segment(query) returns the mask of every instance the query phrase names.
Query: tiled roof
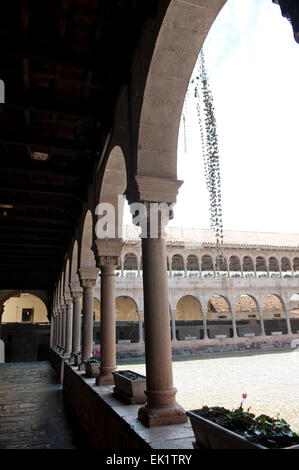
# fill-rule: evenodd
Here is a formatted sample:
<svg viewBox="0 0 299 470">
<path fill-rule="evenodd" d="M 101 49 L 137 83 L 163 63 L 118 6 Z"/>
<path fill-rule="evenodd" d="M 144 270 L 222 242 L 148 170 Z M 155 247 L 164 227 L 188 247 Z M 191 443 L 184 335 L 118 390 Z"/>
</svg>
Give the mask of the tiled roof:
<svg viewBox="0 0 299 470">
<path fill-rule="evenodd" d="M 299 249 L 299 234 L 294 234 L 258 232 L 248 232 L 227 230 L 223 232 L 224 246 L 242 246 L 251 247 L 284 248 Z M 167 227 L 167 245 L 183 245 L 204 247 L 215 246 L 216 242 L 214 233 L 210 229 L 187 228 Z M 124 225 L 123 230 L 123 237 L 126 243 L 133 244 L 140 242 L 139 233 L 140 235 L 140 228 L 133 225 Z"/>
</svg>

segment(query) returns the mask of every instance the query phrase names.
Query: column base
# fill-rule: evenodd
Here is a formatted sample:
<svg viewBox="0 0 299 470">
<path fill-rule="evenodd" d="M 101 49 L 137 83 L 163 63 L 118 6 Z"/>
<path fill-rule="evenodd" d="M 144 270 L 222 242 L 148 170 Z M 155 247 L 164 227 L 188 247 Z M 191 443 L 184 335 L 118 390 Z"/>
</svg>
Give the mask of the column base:
<svg viewBox="0 0 299 470">
<path fill-rule="evenodd" d="M 79 371 L 84 370 L 85 370 L 85 364 L 86 363 L 82 362 L 78 365 L 78 370 L 81 370 Z"/>
<path fill-rule="evenodd" d="M 147 427 L 162 426 L 176 424 L 186 423 L 188 420 L 184 409 L 180 405 L 176 404 L 176 405 L 169 407 L 155 408 L 151 408 L 147 405 L 141 407 L 138 411 L 138 419 Z"/>
<path fill-rule="evenodd" d="M 96 378 L 96 385 L 101 386 L 110 385 L 114 385 L 114 380 L 112 374 L 110 375 L 100 375 L 97 377 Z"/>
</svg>

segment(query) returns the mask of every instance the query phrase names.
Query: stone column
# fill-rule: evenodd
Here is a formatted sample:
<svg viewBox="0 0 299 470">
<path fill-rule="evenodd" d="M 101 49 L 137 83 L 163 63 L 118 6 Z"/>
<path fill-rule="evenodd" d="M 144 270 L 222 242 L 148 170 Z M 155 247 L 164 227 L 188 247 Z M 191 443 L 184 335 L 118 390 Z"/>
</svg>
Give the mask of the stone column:
<svg viewBox="0 0 299 470">
<path fill-rule="evenodd" d="M 63 302 L 62 308 L 63 316 L 63 326 L 62 343 L 62 352 L 63 356 L 65 354 L 66 346 L 66 311 L 66 305 L 64 300 Z"/>
<path fill-rule="evenodd" d="M 72 337 L 73 315 L 73 305 L 72 298 L 70 294 L 65 294 L 65 298 L 66 310 L 65 314 L 66 316 L 66 322 L 65 343 L 65 355 L 69 356 L 71 354 L 72 344 Z"/>
<path fill-rule="evenodd" d="M 79 284 L 71 284 L 70 286 L 73 303 L 73 318 L 72 341 L 72 358 L 74 358 L 74 355 L 80 352 L 81 346 L 81 306 L 82 290 Z"/>
<path fill-rule="evenodd" d="M 187 264 L 185 258 L 183 258 L 183 261 L 184 265 L 183 263 L 184 267 L 184 277 L 187 278 Z"/>
<path fill-rule="evenodd" d="M 182 407 L 176 403 L 175 396 L 177 391 L 173 384 L 171 345 L 169 322 L 169 309 L 168 286 L 165 235 L 160 228 L 158 238 L 142 238 L 143 277 L 144 303 L 145 341 L 147 388 L 145 392 L 147 399 L 146 405 L 140 408 L 138 414 L 139 420 L 148 427 L 186 422 L 187 418 Z M 148 222 L 147 235 L 151 234 Z"/>
<path fill-rule="evenodd" d="M 63 311 L 61 305 L 59 308 L 59 352 L 61 353 L 63 349 Z"/>
<path fill-rule="evenodd" d="M 124 277 L 124 261 L 125 260 L 121 259 L 121 277 Z"/>
<path fill-rule="evenodd" d="M 206 340 L 210 338 L 208 336 L 207 325 L 207 312 L 206 310 L 202 310 L 203 322 L 204 334 L 204 338 L 202 339 Z"/>
<path fill-rule="evenodd" d="M 231 310 L 232 322 L 233 334 L 233 338 L 238 337 L 236 321 L 235 314 L 236 313 L 234 309 Z"/>
<path fill-rule="evenodd" d="M 144 343 L 143 334 L 143 312 L 141 311 L 138 312 L 139 326 L 139 338 L 138 343 Z"/>
<path fill-rule="evenodd" d="M 116 351 L 115 306 L 115 269 L 118 264 L 118 256 L 101 256 L 97 259 L 101 270 L 101 353 L 100 374 L 96 379 L 96 385 L 109 385 L 114 384 L 114 381 L 112 373 L 116 368 Z"/>
<path fill-rule="evenodd" d="M 264 321 L 262 309 L 259 308 L 258 311 L 259 309 L 260 322 L 261 332 L 261 336 L 266 336 L 264 324 Z"/>
<path fill-rule="evenodd" d="M 175 310 L 171 310 L 170 312 L 171 316 L 171 321 L 172 337 L 172 342 L 176 342 L 177 341 L 176 336 L 176 327 L 175 318 L 176 312 Z"/>
<path fill-rule="evenodd" d="M 293 334 L 292 332 L 290 320 L 288 312 L 289 312 L 290 309 L 291 311 L 291 307 L 290 307 L 285 309 L 286 320 L 287 328 L 287 333 L 288 335 L 292 335 Z"/>
<path fill-rule="evenodd" d="M 99 272 L 99 268 L 80 268 L 78 272 L 80 280 L 80 284 L 83 290 L 83 314 L 82 337 L 82 341 L 81 362 L 79 366 L 79 370 L 84 370 L 84 361 L 90 358 L 92 354 L 93 344 L 93 315 L 94 293 L 94 289 L 98 276 Z"/>
</svg>

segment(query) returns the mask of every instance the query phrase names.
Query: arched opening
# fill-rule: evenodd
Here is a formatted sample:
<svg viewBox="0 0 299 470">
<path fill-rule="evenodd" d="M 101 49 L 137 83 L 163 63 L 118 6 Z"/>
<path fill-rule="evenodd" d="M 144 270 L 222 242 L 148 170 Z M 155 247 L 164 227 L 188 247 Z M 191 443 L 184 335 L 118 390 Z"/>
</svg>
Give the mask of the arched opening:
<svg viewBox="0 0 299 470">
<path fill-rule="evenodd" d="M 240 337 L 241 336 L 249 337 L 253 336 L 257 336 L 261 334 L 260 316 L 258 307 L 257 302 L 252 296 L 244 294 L 239 297 L 236 303 L 236 311 L 235 316 Z"/>
<path fill-rule="evenodd" d="M 287 328 L 285 312 L 285 308 L 281 298 L 275 294 L 270 294 L 265 298 L 263 306 L 263 314 L 265 327 L 265 331 L 267 335 L 271 335 L 273 336 L 281 334 L 287 334 Z"/>
<path fill-rule="evenodd" d="M 256 259 L 256 267 L 257 277 L 260 278 L 268 277 L 268 273 L 266 261 L 264 257 L 260 256 L 259 255 Z"/>
<path fill-rule="evenodd" d="M 189 255 L 187 258 L 187 274 L 189 278 L 196 278 L 200 276 L 199 264 L 198 257 L 195 255 Z"/>
<path fill-rule="evenodd" d="M 299 293 L 297 293 L 292 295 L 289 302 L 290 304 L 290 310 L 288 311 L 288 315 L 290 320 L 291 328 L 292 333 L 297 334 L 299 334 Z"/>
<path fill-rule="evenodd" d="M 200 304 L 199 300 L 195 297 L 191 295 L 186 295 L 179 299 L 176 306 L 176 335 L 178 340 L 183 340 L 202 339 L 204 336 L 202 316 Z"/>
<path fill-rule="evenodd" d="M 202 276 L 205 278 L 214 277 L 215 272 L 214 270 L 214 266 L 212 257 L 209 255 L 203 255 L 201 259 L 201 268 Z"/>
<path fill-rule="evenodd" d="M 281 260 L 281 269 L 282 277 L 285 278 L 292 278 L 293 274 L 292 272 L 291 261 L 290 259 L 286 257 L 282 257 Z"/>
<path fill-rule="evenodd" d="M 1 333 L 5 346 L 5 362 L 19 362 L 48 360 L 49 354 L 50 327 L 47 308 L 43 300 L 35 295 L 24 292 L 12 295 L 3 303 L 4 311 L 2 317 Z"/>
<path fill-rule="evenodd" d="M 82 236 L 81 240 L 80 263 L 80 268 L 94 268 L 96 265 L 94 253 L 92 249 L 93 241 L 93 222 L 92 215 L 89 209 L 86 214 L 83 226 Z"/>
<path fill-rule="evenodd" d="M 293 260 L 293 267 L 294 275 L 296 278 L 299 277 L 299 257 L 295 257 Z"/>
<path fill-rule="evenodd" d="M 174 254 L 176 255 L 173 255 L 171 264 L 172 274 L 173 278 L 180 278 L 184 277 L 185 268 L 184 265 L 184 261 L 183 256 L 179 254 Z"/>
<path fill-rule="evenodd" d="M 99 345 L 100 343 L 101 338 L 100 331 L 101 311 L 101 306 L 100 301 L 96 298 L 94 298 L 93 313 L 93 340 L 95 345 Z"/>
<path fill-rule="evenodd" d="M 254 277 L 255 275 L 254 264 L 253 259 L 249 256 L 244 256 L 243 259 L 243 264 L 242 262 L 244 277 L 247 278 Z"/>
<path fill-rule="evenodd" d="M 116 298 L 116 339 L 118 344 L 134 343 L 138 342 L 139 338 L 139 323 L 138 310 L 136 302 L 130 297 L 126 296 L 120 296 Z"/>
<path fill-rule="evenodd" d="M 232 321 L 231 316 L 231 309 L 228 301 L 225 297 L 221 295 L 215 294 L 208 300 L 207 317 L 208 335 L 210 338 L 221 339 L 226 338 L 233 337 Z"/>
<path fill-rule="evenodd" d="M 77 240 L 74 241 L 71 259 L 70 270 L 70 283 L 73 284 L 79 284 L 79 278 L 77 273 L 78 269 L 78 244 Z"/>
<path fill-rule="evenodd" d="M 123 268 L 124 270 L 124 276 L 127 278 L 136 278 L 138 275 L 138 265 L 137 256 L 133 253 L 128 253 L 125 255 Z"/>
<path fill-rule="evenodd" d="M 268 266 L 269 264 L 269 275 L 271 278 L 280 277 L 280 272 L 278 259 L 275 257 L 271 257 L 270 256 Z"/>
<path fill-rule="evenodd" d="M 230 276 L 233 278 L 238 278 L 242 276 L 241 265 L 240 259 L 236 256 L 231 256 L 229 259 L 229 266 Z"/>
</svg>

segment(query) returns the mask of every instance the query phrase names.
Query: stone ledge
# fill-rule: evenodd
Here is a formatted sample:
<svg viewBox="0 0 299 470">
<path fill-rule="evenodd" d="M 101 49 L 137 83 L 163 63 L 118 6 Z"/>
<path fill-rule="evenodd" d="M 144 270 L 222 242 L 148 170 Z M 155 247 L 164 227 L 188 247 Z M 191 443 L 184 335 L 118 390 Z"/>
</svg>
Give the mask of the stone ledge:
<svg viewBox="0 0 299 470">
<path fill-rule="evenodd" d="M 93 446 L 97 449 L 142 449 L 146 450 L 153 449 L 193 449 L 192 441 L 194 437 L 190 422 L 183 424 L 147 428 L 136 418 L 140 405 L 127 405 L 116 399 L 113 395 L 113 386 L 95 386 L 95 379 L 87 378 L 84 371 L 79 371 L 72 365 L 64 362 L 64 373 L 63 390 L 66 403 L 75 415 L 88 437 Z M 51 357 L 53 361 L 55 355 L 59 356 L 56 361 L 63 358 L 52 349 Z"/>
</svg>

